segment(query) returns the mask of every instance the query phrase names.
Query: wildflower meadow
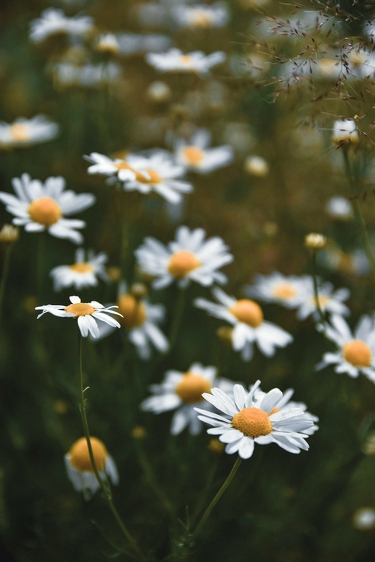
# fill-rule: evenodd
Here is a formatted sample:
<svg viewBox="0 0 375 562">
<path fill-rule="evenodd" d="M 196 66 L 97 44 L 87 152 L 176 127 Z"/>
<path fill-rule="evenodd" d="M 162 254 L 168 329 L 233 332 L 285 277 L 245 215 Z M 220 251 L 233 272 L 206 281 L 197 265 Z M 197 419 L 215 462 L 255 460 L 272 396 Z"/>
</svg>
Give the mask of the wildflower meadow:
<svg viewBox="0 0 375 562">
<path fill-rule="evenodd" d="M 17 0 L 0 5 L 0 562 L 99 562 L 109 559 L 145 562 L 375 562 L 375 3 L 371 0 L 302 0 L 296 3 L 258 0 Z"/>
</svg>

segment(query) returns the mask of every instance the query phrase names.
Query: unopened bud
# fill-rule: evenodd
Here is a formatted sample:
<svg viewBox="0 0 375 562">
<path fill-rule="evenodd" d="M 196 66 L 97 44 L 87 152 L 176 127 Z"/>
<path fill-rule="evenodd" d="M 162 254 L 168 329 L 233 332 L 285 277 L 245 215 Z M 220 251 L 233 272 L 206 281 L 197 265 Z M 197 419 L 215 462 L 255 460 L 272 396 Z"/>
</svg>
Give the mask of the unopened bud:
<svg viewBox="0 0 375 562">
<path fill-rule="evenodd" d="M 325 248 L 327 244 L 327 239 L 323 234 L 317 233 L 311 233 L 307 235 L 306 235 L 304 240 L 305 246 L 306 247 L 311 250 L 315 252 L 317 252 Z"/>
</svg>

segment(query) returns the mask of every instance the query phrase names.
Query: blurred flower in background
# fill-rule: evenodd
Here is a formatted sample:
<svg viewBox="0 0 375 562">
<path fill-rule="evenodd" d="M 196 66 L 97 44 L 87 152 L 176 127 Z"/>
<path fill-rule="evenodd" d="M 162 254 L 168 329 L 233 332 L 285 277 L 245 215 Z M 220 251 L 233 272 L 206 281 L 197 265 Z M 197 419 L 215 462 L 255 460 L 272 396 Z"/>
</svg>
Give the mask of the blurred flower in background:
<svg viewBox="0 0 375 562">
<path fill-rule="evenodd" d="M 55 291 L 59 291 L 63 288 L 69 287 L 73 287 L 79 290 L 86 287 L 97 286 L 99 277 L 104 281 L 108 281 L 109 278 L 106 273 L 104 264 L 108 260 L 107 255 L 103 252 L 97 255 L 90 249 L 87 253 L 87 260 L 85 260 L 85 251 L 81 248 L 76 250 L 75 259 L 75 263 L 71 265 L 64 265 L 53 268 L 50 273 L 53 280 Z"/>
<path fill-rule="evenodd" d="M 59 124 L 50 121 L 43 115 L 38 115 L 29 120 L 22 117 L 18 118 L 14 123 L 10 125 L 0 121 L 0 149 L 21 148 L 55 139 L 59 132 Z"/>
</svg>

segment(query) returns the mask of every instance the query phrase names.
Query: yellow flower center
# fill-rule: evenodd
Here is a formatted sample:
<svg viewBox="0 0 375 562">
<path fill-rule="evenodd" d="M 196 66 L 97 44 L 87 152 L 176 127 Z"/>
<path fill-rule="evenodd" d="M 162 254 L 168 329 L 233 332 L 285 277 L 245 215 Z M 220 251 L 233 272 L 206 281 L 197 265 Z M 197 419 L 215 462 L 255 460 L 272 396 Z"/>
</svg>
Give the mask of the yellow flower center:
<svg viewBox="0 0 375 562">
<path fill-rule="evenodd" d="M 194 253 L 188 250 L 180 250 L 175 253 L 170 257 L 167 268 L 170 274 L 177 278 L 183 278 L 192 271 L 198 268 L 202 265 Z"/>
<path fill-rule="evenodd" d="M 128 169 L 129 170 L 133 170 L 133 169 L 127 162 L 123 161 L 115 163 L 114 162 L 114 167 L 118 170 Z"/>
<path fill-rule="evenodd" d="M 352 365 L 356 367 L 367 367 L 371 366 L 372 358 L 372 354 L 371 350 L 368 345 L 364 342 L 360 340 L 351 340 L 343 346 L 343 356 L 346 361 Z"/>
<path fill-rule="evenodd" d="M 239 322 L 242 322 L 254 328 L 256 328 L 262 324 L 263 320 L 263 314 L 262 310 L 258 304 L 253 301 L 249 299 L 239 299 L 233 306 L 228 309 L 230 313 L 236 317 Z"/>
<path fill-rule="evenodd" d="M 273 296 L 276 298 L 283 300 L 288 300 L 297 296 L 297 292 L 295 288 L 291 284 L 287 283 L 281 283 L 274 288 L 273 292 Z"/>
<path fill-rule="evenodd" d="M 262 410 L 255 407 L 244 408 L 234 416 L 231 423 L 234 428 L 242 432 L 246 436 L 254 438 L 267 435 L 272 432 L 272 424 L 267 414 Z"/>
<path fill-rule="evenodd" d="M 192 62 L 192 60 L 191 56 L 186 55 L 182 55 L 181 57 L 180 55 L 180 61 L 183 65 L 190 66 Z"/>
<path fill-rule="evenodd" d="M 126 294 L 119 298 L 117 302 L 118 307 L 118 312 L 122 314 L 123 318 L 119 317 L 118 321 L 119 321 L 122 326 L 128 329 L 139 327 L 143 325 L 146 319 L 146 308 L 144 304 L 136 299 L 132 295 Z"/>
<path fill-rule="evenodd" d="M 319 304 L 319 306 L 321 310 L 324 310 L 327 305 L 331 299 L 330 297 L 326 296 L 320 296 L 319 295 L 318 300 L 314 297 L 311 298 L 311 302 L 312 302 L 314 306 L 317 306 L 317 301 Z"/>
<path fill-rule="evenodd" d="M 10 126 L 10 136 L 13 141 L 20 142 L 26 142 L 30 140 L 30 130 L 28 126 L 24 124 L 19 123 Z"/>
<path fill-rule="evenodd" d="M 205 155 L 205 152 L 201 149 L 197 147 L 193 146 L 186 146 L 186 147 L 182 149 L 182 153 L 183 157 L 187 164 L 192 166 L 199 167 L 202 163 L 204 159 Z"/>
<path fill-rule="evenodd" d="M 76 317 L 90 315 L 95 312 L 95 308 L 90 305 L 86 303 L 75 303 L 77 304 L 72 304 L 65 308 L 65 311 L 69 313 L 73 313 Z"/>
<path fill-rule="evenodd" d="M 206 392 L 210 392 L 211 388 L 211 384 L 208 380 L 203 377 L 192 372 L 188 372 L 184 374 L 181 380 L 177 385 L 175 389 L 176 394 L 179 396 L 184 403 L 189 404 L 204 401 L 202 394 Z"/>
<path fill-rule="evenodd" d="M 41 197 L 31 202 L 28 208 L 28 213 L 32 221 L 45 226 L 48 227 L 58 222 L 62 215 L 62 211 L 60 207 L 55 200 L 49 197 Z"/>
<path fill-rule="evenodd" d="M 86 438 L 82 437 L 75 442 L 69 450 L 70 462 L 72 466 L 81 472 L 94 472 L 91 462 L 88 449 Z M 97 467 L 100 471 L 104 469 L 105 463 L 108 453 L 103 443 L 98 439 L 94 437 L 90 437 L 91 447 L 92 447 L 94 459 Z"/>
<path fill-rule="evenodd" d="M 150 169 L 144 171 L 148 174 L 149 178 L 142 173 L 140 172 L 136 172 L 136 181 L 147 184 L 158 184 L 162 182 L 162 179 L 158 172 L 154 170 Z"/>
<path fill-rule="evenodd" d="M 207 11 L 196 9 L 196 10 L 192 11 L 190 15 L 190 23 L 194 26 L 198 28 L 209 28 L 212 26 L 213 22 L 214 19 L 213 14 L 208 13 Z"/>
<path fill-rule="evenodd" d="M 81 274 L 90 273 L 94 272 L 94 270 L 93 266 L 88 263 L 80 262 L 82 263 L 76 263 L 68 267 L 70 269 L 75 272 Z"/>
</svg>

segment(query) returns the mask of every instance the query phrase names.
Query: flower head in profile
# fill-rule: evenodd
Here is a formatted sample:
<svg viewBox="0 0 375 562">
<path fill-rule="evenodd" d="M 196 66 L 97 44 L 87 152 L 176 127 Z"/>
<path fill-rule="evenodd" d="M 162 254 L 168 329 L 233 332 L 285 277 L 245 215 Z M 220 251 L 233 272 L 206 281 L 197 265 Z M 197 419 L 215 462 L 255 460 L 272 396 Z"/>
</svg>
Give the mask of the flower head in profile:
<svg viewBox="0 0 375 562">
<path fill-rule="evenodd" d="M 55 291 L 59 291 L 63 288 L 72 286 L 79 290 L 83 288 L 95 286 L 98 284 L 98 277 L 107 282 L 108 278 L 104 265 L 107 260 L 107 255 L 103 252 L 97 255 L 90 249 L 87 254 L 87 259 L 85 259 L 85 252 L 82 248 L 78 248 L 75 254 L 75 262 L 71 265 L 63 265 L 53 268 L 50 273 L 53 280 Z"/>
<path fill-rule="evenodd" d="M 54 139 L 58 135 L 59 129 L 59 125 L 58 124 L 48 120 L 44 115 L 38 115 L 30 119 L 28 119 L 21 117 L 15 120 L 14 123 L 10 124 L 0 121 L 0 149 L 22 148 Z"/>
<path fill-rule="evenodd" d="M 67 306 L 63 305 L 41 305 L 34 309 L 43 311 L 38 315 L 38 319 L 46 313 L 49 313 L 55 316 L 67 318 L 76 318 L 82 337 L 86 337 L 90 334 L 94 338 L 99 338 L 99 330 L 97 321 L 101 321 L 110 325 L 110 326 L 120 328 L 120 323 L 109 315 L 114 314 L 120 316 L 122 315 L 112 309 L 118 306 L 113 306 L 105 307 L 96 301 L 92 301 L 89 303 L 82 303 L 78 296 L 71 296 L 70 299 L 71 304 Z"/>
<path fill-rule="evenodd" d="M 176 6 L 172 11 L 172 15 L 177 24 L 183 27 L 188 27 L 194 29 L 206 29 L 223 27 L 228 23 L 229 15 L 226 5 L 221 2 L 217 2 L 211 5 L 199 4 L 194 4 L 190 6 L 186 6 L 182 4 Z"/>
<path fill-rule="evenodd" d="M 226 58 L 225 52 L 220 51 L 214 52 L 209 55 L 205 55 L 202 51 L 196 51 L 186 54 L 184 54 L 180 49 L 173 48 L 164 53 L 147 53 L 145 57 L 147 63 L 148 63 L 160 72 L 196 73 L 201 76 L 207 76 L 210 74 L 209 70 L 214 66 L 223 62 Z"/>
<path fill-rule="evenodd" d="M 334 143 L 340 144 L 350 144 L 348 143 L 357 144 L 359 141 L 359 137 L 357 127 L 354 120 L 350 119 L 345 119 L 343 120 L 338 120 L 334 122 L 333 132 L 332 139 Z"/>
<path fill-rule="evenodd" d="M 100 487 L 100 485 L 95 475 L 90 458 L 87 442 L 84 436 L 73 443 L 65 457 L 65 464 L 68 477 L 72 483 L 75 490 L 83 493 L 85 500 L 89 500 Z M 102 441 L 94 437 L 90 437 L 91 446 L 96 466 L 99 472 L 100 477 L 105 480 L 109 477 L 113 484 L 118 484 L 119 479 L 116 465 Z"/>
<path fill-rule="evenodd" d="M 175 141 L 175 153 L 176 161 L 187 169 L 200 174 L 206 174 L 231 163 L 234 158 L 234 153 L 232 148 L 228 145 L 221 146 L 212 148 L 208 148 L 211 142 L 211 134 L 206 129 L 198 129 L 191 137 L 188 141 L 180 138 Z"/>
<path fill-rule="evenodd" d="M 135 254 L 142 272 L 157 277 L 152 286 L 156 289 L 160 289 L 169 285 L 176 280 L 181 288 L 185 288 L 192 280 L 204 286 L 210 286 L 215 282 L 223 284 L 227 281 L 226 275 L 216 270 L 224 265 L 230 263 L 233 259 L 222 239 L 216 236 L 204 241 L 206 233 L 203 229 L 199 228 L 190 231 L 186 226 L 180 226 L 176 232 L 176 241 L 170 242 L 167 247 L 152 237 L 147 237 L 141 247 L 136 250 Z"/>
<path fill-rule="evenodd" d="M 87 16 L 81 16 L 67 17 L 61 9 L 48 8 L 42 12 L 41 17 L 33 20 L 30 25 L 30 40 L 35 43 L 38 43 L 53 35 L 60 34 L 66 34 L 69 38 L 78 37 L 83 37 L 93 26 L 94 22 L 92 18 Z"/>
<path fill-rule="evenodd" d="M 302 410 L 298 408 L 283 410 L 277 408 L 284 394 L 276 388 L 265 394 L 259 401 L 255 401 L 255 394 L 261 381 L 257 381 L 250 392 L 246 391 L 243 386 L 236 384 L 233 389 L 233 399 L 224 392 L 218 388 L 213 388 L 210 393 L 204 393 L 202 397 L 225 415 L 215 413 L 198 408 L 195 409 L 199 414 L 199 419 L 212 427 L 206 431 L 211 435 L 219 436 L 219 440 L 226 445 L 226 453 L 231 454 L 238 453 L 241 458 L 246 459 L 252 456 L 255 443 L 262 444 L 275 443 L 287 451 L 295 454 L 300 453 L 300 449 L 308 450 L 308 445 L 305 439 L 308 435 L 307 431 L 314 425 L 313 420 Z"/>
<path fill-rule="evenodd" d="M 298 307 L 311 292 L 311 277 L 306 275 L 304 276 L 285 276 L 277 271 L 268 276 L 262 275 L 256 275 L 254 285 L 245 287 L 245 292 L 246 296 L 267 302 L 271 302 L 279 304 L 287 308 L 293 309 Z"/>
<path fill-rule="evenodd" d="M 325 334 L 330 340 L 336 344 L 337 348 L 337 352 L 328 352 L 323 355 L 323 361 L 317 366 L 317 370 L 333 364 L 335 373 L 346 373 L 351 377 L 356 378 L 362 373 L 373 382 L 375 382 L 375 338 L 374 319 L 367 315 L 362 316 L 353 334 L 347 323 L 341 316 L 336 315 L 331 317 L 331 325 L 326 323 L 324 330 Z"/>
<path fill-rule="evenodd" d="M 65 217 L 84 210 L 93 205 L 95 201 L 94 195 L 86 193 L 77 195 L 72 190 L 65 190 L 65 180 L 61 177 L 48 177 L 44 184 L 38 180 L 32 180 L 28 174 L 24 174 L 19 178 L 13 178 L 12 184 L 17 197 L 8 193 L 0 192 L 0 201 L 4 203 L 8 212 L 14 215 L 13 224 L 25 227 L 26 232 L 40 232 L 46 230 L 52 235 L 61 238 L 66 238 L 79 245 L 83 240 L 83 236 L 74 229 L 83 228 L 86 224 L 83 220 L 67 219 Z"/>
<path fill-rule="evenodd" d="M 323 313 L 328 313 L 331 315 L 337 315 L 346 316 L 350 315 L 350 309 L 343 303 L 350 297 L 350 291 L 346 288 L 342 288 L 335 291 L 333 285 L 328 282 L 318 284 L 318 295 L 319 307 Z M 310 278 L 310 287 L 307 286 L 305 297 L 300 303 L 297 315 L 298 319 L 303 320 L 309 316 L 312 315 L 315 321 L 319 321 L 319 313 L 317 309 L 317 299 L 314 293 L 313 283 Z"/>
<path fill-rule="evenodd" d="M 263 354 L 270 357 L 274 354 L 277 347 L 284 347 L 293 340 L 291 335 L 278 326 L 270 322 L 264 320 L 263 312 L 260 306 L 252 300 L 248 299 L 241 299 L 237 300 L 233 297 L 229 296 L 217 287 L 212 291 L 219 304 L 214 303 L 205 299 L 201 298 L 196 299 L 194 303 L 196 307 L 206 310 L 210 315 L 228 322 L 233 325 L 232 340 L 232 346 L 235 351 L 241 351 L 243 360 L 248 361 L 252 358 L 254 342 L 256 343 Z"/>
<path fill-rule="evenodd" d="M 167 339 L 164 334 L 157 325 L 164 320 L 165 313 L 165 309 L 163 305 L 149 303 L 148 299 L 143 296 L 135 295 L 131 287 L 129 291 L 126 284 L 123 280 L 119 286 L 119 295 L 116 303 L 118 310 L 121 315 L 119 319 L 120 326 L 127 331 L 128 337 L 135 347 L 141 359 L 145 360 L 149 360 L 151 356 L 151 345 L 164 354 L 169 348 L 169 344 Z M 99 322 L 99 338 L 107 337 L 115 328 L 107 323 Z"/>
<path fill-rule="evenodd" d="M 214 383 L 220 387 L 224 387 L 229 392 L 233 385 L 230 380 L 222 379 L 216 379 L 216 368 L 211 366 L 205 367 L 199 363 L 193 363 L 185 373 L 173 370 L 167 371 L 164 380 L 161 384 L 154 384 L 150 388 L 153 395 L 142 402 L 141 409 L 145 411 L 150 411 L 156 414 L 162 413 L 167 411 L 176 410 L 172 419 L 171 432 L 174 435 L 180 434 L 187 426 L 189 428 L 189 432 L 194 435 L 198 434 L 201 430 L 202 425 L 197 416 L 194 407 L 198 405 L 206 409 L 211 409 L 211 406 L 204 402 L 203 393 L 210 391 Z"/>
</svg>

